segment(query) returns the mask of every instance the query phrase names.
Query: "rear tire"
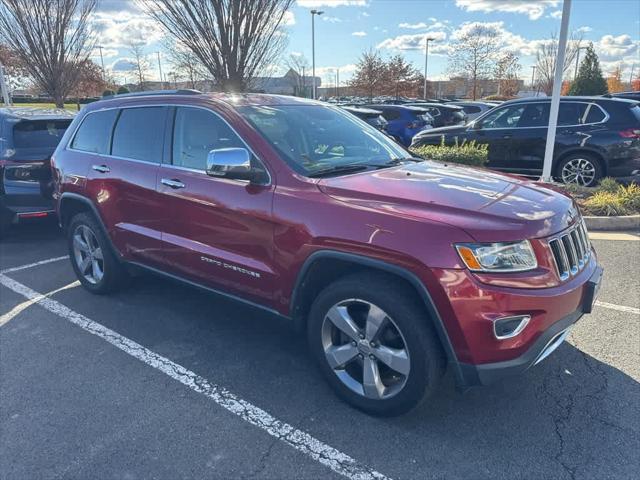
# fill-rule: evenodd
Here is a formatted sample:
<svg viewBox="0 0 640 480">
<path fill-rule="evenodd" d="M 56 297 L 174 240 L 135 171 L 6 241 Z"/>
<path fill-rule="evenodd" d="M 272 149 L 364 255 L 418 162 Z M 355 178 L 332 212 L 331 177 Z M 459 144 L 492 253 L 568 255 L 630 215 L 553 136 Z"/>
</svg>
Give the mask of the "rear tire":
<svg viewBox="0 0 640 480">
<path fill-rule="evenodd" d="M 390 416 L 403 414 L 413 409 L 436 390 L 445 369 L 445 356 L 426 312 L 414 292 L 399 283 L 396 278 L 382 274 L 355 274 L 337 281 L 326 288 L 318 295 L 311 308 L 307 332 L 310 349 L 326 379 L 338 396 L 355 407 L 371 415 Z"/>
<path fill-rule="evenodd" d="M 124 266 L 118 259 L 100 225 L 90 213 L 79 213 L 72 218 L 67 229 L 67 239 L 71 263 L 80 283 L 90 292 L 96 294 L 105 294 L 118 290 L 127 284 L 129 276 Z"/>
<path fill-rule="evenodd" d="M 586 187 L 596 187 L 604 175 L 604 171 L 600 161 L 592 155 L 587 153 L 577 152 L 568 156 L 560 161 L 557 167 L 555 176 L 558 181 L 565 184 L 576 184 Z"/>
</svg>

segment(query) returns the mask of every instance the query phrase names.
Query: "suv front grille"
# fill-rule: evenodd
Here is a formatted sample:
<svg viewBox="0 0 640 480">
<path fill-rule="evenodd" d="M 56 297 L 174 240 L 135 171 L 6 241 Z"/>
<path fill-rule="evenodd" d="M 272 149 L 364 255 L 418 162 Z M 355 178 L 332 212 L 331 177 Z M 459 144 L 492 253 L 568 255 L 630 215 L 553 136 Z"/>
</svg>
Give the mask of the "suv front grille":
<svg viewBox="0 0 640 480">
<path fill-rule="evenodd" d="M 584 268 L 588 261 L 591 250 L 588 235 L 584 224 L 581 219 L 578 223 L 559 236 L 552 239 L 548 242 L 554 257 L 558 275 L 562 281 L 566 280 L 580 272 Z"/>
</svg>

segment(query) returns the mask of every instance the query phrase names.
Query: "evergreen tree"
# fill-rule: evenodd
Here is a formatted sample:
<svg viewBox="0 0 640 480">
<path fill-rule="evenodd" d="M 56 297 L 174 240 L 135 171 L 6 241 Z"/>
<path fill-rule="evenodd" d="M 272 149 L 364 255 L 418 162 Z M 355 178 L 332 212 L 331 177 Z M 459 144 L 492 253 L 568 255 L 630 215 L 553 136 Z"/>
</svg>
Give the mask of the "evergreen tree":
<svg viewBox="0 0 640 480">
<path fill-rule="evenodd" d="M 603 75 L 600 67 L 598 58 L 594 50 L 592 42 L 587 48 L 585 57 L 582 61 L 576 79 L 573 81 L 569 90 L 569 95 L 600 95 L 608 93 L 608 88 L 607 83 Z"/>
<path fill-rule="evenodd" d="M 130 89 L 123 85 L 119 87 L 117 91 L 117 94 L 126 94 L 130 93 Z"/>
</svg>

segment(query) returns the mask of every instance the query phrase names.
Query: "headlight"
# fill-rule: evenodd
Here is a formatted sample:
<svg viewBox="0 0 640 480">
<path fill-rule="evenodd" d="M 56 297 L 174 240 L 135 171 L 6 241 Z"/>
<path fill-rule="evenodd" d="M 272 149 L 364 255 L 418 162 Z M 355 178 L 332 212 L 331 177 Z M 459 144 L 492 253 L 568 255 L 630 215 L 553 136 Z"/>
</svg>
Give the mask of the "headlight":
<svg viewBox="0 0 640 480">
<path fill-rule="evenodd" d="M 472 271 L 493 272 L 517 272 L 530 270 L 537 268 L 537 259 L 529 241 L 526 240 L 521 242 L 497 243 L 471 243 L 457 244 L 456 248 L 465 265 Z"/>
</svg>

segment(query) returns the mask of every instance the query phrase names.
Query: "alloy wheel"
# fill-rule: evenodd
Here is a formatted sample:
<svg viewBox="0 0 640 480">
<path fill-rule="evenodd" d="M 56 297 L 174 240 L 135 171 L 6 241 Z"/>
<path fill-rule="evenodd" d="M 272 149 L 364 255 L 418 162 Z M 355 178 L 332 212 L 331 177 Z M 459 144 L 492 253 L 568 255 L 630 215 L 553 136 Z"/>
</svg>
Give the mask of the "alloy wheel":
<svg viewBox="0 0 640 480">
<path fill-rule="evenodd" d="M 78 225 L 73 234 L 73 246 L 74 260 L 79 272 L 86 280 L 92 284 L 96 284 L 100 282 L 104 275 L 104 259 L 102 250 L 98 243 L 95 233 L 86 225 Z"/>
<path fill-rule="evenodd" d="M 380 400 L 392 397 L 401 391 L 406 383 L 411 365 L 407 344 L 401 332 L 390 316 L 380 308 L 372 303 L 361 299 L 349 299 L 340 302 L 329 309 L 323 321 L 321 333 L 322 337 L 322 344 L 327 362 L 342 383 L 356 393 L 370 399 Z"/>
<path fill-rule="evenodd" d="M 596 168 L 590 159 L 580 158 L 575 158 L 568 161 L 563 167 L 561 173 L 561 178 L 564 184 L 574 183 L 583 186 L 590 186 L 594 181 L 596 174 Z"/>
</svg>

